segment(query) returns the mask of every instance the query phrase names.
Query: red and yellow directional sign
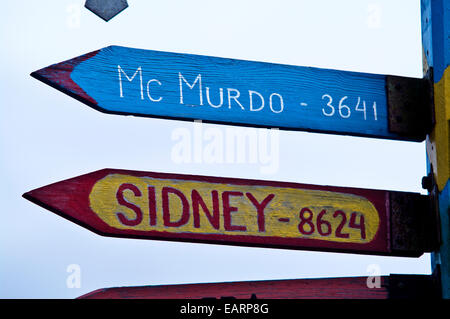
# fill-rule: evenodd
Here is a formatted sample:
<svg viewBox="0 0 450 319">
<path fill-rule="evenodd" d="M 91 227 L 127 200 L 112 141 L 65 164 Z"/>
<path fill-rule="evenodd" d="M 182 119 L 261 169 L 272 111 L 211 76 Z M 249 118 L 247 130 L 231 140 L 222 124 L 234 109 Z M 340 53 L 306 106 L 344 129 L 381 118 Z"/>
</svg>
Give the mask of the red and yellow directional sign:
<svg viewBox="0 0 450 319">
<path fill-rule="evenodd" d="M 420 255 L 424 250 L 417 239 L 414 245 L 398 245 L 391 233 L 396 227 L 402 230 L 401 239 L 409 238 L 409 232 L 417 233 L 417 228 L 421 223 L 404 223 L 399 220 L 404 211 L 411 216 L 426 216 L 426 199 L 418 194 L 276 182 L 239 179 L 105 169 L 27 192 L 24 197 L 102 235 L 137 238 L 172 240 L 254 246 L 335 251 L 392 255 Z M 401 206 L 396 198 L 407 196 L 409 204 L 414 203 L 417 214 Z"/>
</svg>

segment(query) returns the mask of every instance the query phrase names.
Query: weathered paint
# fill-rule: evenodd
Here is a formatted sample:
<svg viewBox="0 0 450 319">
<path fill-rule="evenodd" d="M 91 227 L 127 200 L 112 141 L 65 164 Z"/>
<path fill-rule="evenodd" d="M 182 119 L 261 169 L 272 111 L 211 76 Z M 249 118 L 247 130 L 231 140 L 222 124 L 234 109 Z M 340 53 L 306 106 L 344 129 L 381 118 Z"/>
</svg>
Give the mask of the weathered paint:
<svg viewBox="0 0 450 319">
<path fill-rule="evenodd" d="M 391 241 L 391 232 L 400 229 L 406 239 L 418 231 L 423 219 L 427 217 L 426 207 L 421 206 L 424 198 L 419 194 L 277 182 L 199 176 L 105 169 L 37 189 L 26 193 L 24 197 L 46 208 L 102 235 L 125 237 L 281 248 L 302 249 L 405 256 L 420 256 L 426 249 L 418 242 L 402 247 Z M 400 222 L 394 222 L 395 229 L 390 226 L 391 216 L 406 214 L 404 210 L 415 219 L 415 223 L 407 224 Z M 414 203 L 412 211 L 390 198 L 399 193 L 408 201 Z"/>
<path fill-rule="evenodd" d="M 434 77 L 434 104 L 435 124 L 434 128 L 427 138 L 427 164 L 428 172 L 432 174 L 436 185 L 433 193 L 437 198 L 437 214 L 439 214 L 441 243 L 440 248 L 433 254 L 433 268 L 438 270 L 441 275 L 442 297 L 450 299 L 450 225 L 449 221 L 450 205 L 450 81 L 450 0 L 421 0 L 423 45 L 427 60 L 427 65 L 432 68 Z"/>
<path fill-rule="evenodd" d="M 427 145 L 427 149 L 430 161 L 433 166 L 436 182 L 439 190 L 442 191 L 450 178 L 450 67 L 447 67 L 441 79 L 434 85 L 435 107 L 435 126 L 432 132 L 430 133 Z"/>
<path fill-rule="evenodd" d="M 426 81 L 419 79 L 410 79 L 404 83 L 414 83 L 406 86 L 394 85 L 388 92 L 389 81 L 398 77 L 265 63 L 186 54 L 171 53 L 114 46 L 110 46 L 97 51 L 86 59 L 78 59 L 75 64 L 71 60 L 50 66 L 32 73 L 34 77 L 74 97 L 100 111 L 108 113 L 188 120 L 202 120 L 206 122 L 320 132 L 419 141 L 424 140 L 428 127 L 426 122 L 429 106 L 425 97 L 430 94 Z M 70 80 L 54 75 L 61 69 L 61 65 L 75 65 L 69 72 Z M 394 97 L 399 95 L 412 97 L 408 103 Z M 74 83 L 84 93 L 80 94 L 72 89 Z M 406 119 L 414 124 L 404 126 Z"/>
<path fill-rule="evenodd" d="M 438 254 L 439 268 L 441 275 L 442 296 L 447 299 L 450 299 L 450 182 L 447 182 L 446 186 L 440 194 L 438 198 L 439 206 L 440 225 L 441 243 L 440 250 L 436 253 Z"/>
<path fill-rule="evenodd" d="M 92 12 L 107 22 L 121 12 L 127 8 L 128 6 L 127 0 L 86 0 L 85 7 Z"/>
<path fill-rule="evenodd" d="M 79 299 L 206 299 L 210 300 L 215 299 L 271 299 L 382 299 L 415 298 L 429 299 L 437 297 L 435 280 L 431 276 L 421 275 L 389 275 L 391 276 L 370 277 L 327 278 L 317 279 L 299 279 L 260 281 L 212 283 L 130 287 L 107 288 L 97 290 L 79 297 Z"/>
<path fill-rule="evenodd" d="M 367 277 L 358 277 L 354 278 L 305 279 L 241 282 L 217 283 L 172 285 L 112 288 L 100 289 L 79 297 L 79 299 L 212 299 L 210 298 L 222 299 L 226 298 L 247 299 L 255 298 L 260 299 L 343 299 L 349 298 L 368 299 L 388 299 L 388 292 L 386 288 L 386 277 L 380 278 L 380 288 L 371 289 L 367 287 Z"/>
<path fill-rule="evenodd" d="M 433 68 L 434 90 L 434 100 L 435 126 L 427 138 L 427 151 L 428 159 L 432 167 L 434 175 L 439 191 L 444 189 L 450 177 L 450 65 L 450 4 L 449 0 L 422 0 L 422 25 L 423 43 L 424 51 L 429 53 L 426 56 L 428 65 Z"/>
</svg>

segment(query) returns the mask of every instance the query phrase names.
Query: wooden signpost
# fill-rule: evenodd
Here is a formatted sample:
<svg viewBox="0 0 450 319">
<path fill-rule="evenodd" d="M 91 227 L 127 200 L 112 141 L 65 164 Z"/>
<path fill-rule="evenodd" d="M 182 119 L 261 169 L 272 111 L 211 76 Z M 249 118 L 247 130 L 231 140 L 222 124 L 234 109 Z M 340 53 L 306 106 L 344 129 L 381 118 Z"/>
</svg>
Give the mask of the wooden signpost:
<svg viewBox="0 0 450 319">
<path fill-rule="evenodd" d="M 425 275 L 391 275 L 377 278 L 360 277 L 338 278 L 310 279 L 275 280 L 261 281 L 190 284 L 153 286 L 107 288 L 97 290 L 79 297 L 79 299 L 204 299 L 220 299 L 224 300 L 239 299 L 382 299 L 415 298 L 429 299 L 437 297 L 439 293 L 435 278 Z M 233 305 L 229 305 L 230 314 L 233 310 Z M 379 280 L 376 287 L 372 281 Z M 221 309 L 224 313 L 226 309 Z"/>
<path fill-rule="evenodd" d="M 104 113 L 188 120 L 202 120 L 206 122 L 261 127 L 276 128 L 414 141 L 423 141 L 431 126 L 431 86 L 428 80 L 369 74 L 265 63 L 186 54 L 171 53 L 112 46 L 38 70 L 30 75 Z"/>
<path fill-rule="evenodd" d="M 432 69 L 433 79 L 435 125 L 427 138 L 427 160 L 429 176 L 426 187 L 430 192 L 430 196 L 433 200 L 440 223 L 440 247 L 433 253 L 432 263 L 434 271 L 440 274 L 442 289 L 442 297 L 450 300 L 450 176 L 450 0 L 421 0 L 422 22 L 422 38 L 425 67 Z"/>
<path fill-rule="evenodd" d="M 434 248 L 434 243 L 427 230 L 435 221 L 431 219 L 429 203 L 426 196 L 420 194 L 278 182 L 148 172 L 105 169 L 42 187 L 24 194 L 25 198 L 101 235 L 118 237 L 152 239 L 249 246 L 313 250 L 416 257 Z"/>
<path fill-rule="evenodd" d="M 421 0 L 424 65 L 424 79 L 418 79 L 265 63 L 186 54 L 171 53 L 112 46 L 35 71 L 32 76 L 104 113 L 186 120 L 200 120 L 213 123 L 286 129 L 411 141 L 426 141 L 429 176 L 424 179 L 424 187 L 430 191 L 430 197 L 412 193 L 230 178 L 105 169 L 35 189 L 22 195 L 27 199 L 98 234 L 106 236 L 262 247 L 340 252 L 377 255 L 418 257 L 425 252 L 433 252 L 433 276 L 396 276 L 382 277 L 382 288 L 374 290 L 367 287 L 366 278 L 344 278 L 113 288 L 93 292 L 81 298 L 376 298 L 436 296 L 436 288 L 442 289 L 442 298 L 450 297 L 450 0 Z"/>
</svg>

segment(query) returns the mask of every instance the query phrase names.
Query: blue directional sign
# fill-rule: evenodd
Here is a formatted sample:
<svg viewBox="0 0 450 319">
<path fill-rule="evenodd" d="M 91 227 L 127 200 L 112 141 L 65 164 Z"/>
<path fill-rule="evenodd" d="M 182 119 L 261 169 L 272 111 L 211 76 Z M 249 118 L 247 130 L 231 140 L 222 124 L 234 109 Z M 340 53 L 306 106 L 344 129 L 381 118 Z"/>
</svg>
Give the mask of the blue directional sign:
<svg viewBox="0 0 450 319">
<path fill-rule="evenodd" d="M 362 136 L 402 140 L 423 141 L 429 129 L 429 106 L 431 89 L 427 80 L 286 65 L 186 54 L 171 53 L 114 46 L 110 46 L 100 50 L 32 72 L 32 76 L 76 98 L 97 110 L 107 113 L 187 120 L 201 120 L 205 122 Z"/>
</svg>

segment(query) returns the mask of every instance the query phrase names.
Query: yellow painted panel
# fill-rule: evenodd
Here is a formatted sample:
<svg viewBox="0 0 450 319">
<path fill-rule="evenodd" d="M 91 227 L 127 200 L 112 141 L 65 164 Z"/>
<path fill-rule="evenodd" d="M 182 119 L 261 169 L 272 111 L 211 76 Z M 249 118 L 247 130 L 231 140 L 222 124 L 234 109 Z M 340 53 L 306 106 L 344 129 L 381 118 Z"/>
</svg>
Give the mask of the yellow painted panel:
<svg viewBox="0 0 450 319">
<path fill-rule="evenodd" d="M 372 241 L 380 226 L 380 218 L 374 205 L 364 197 L 348 194 L 317 190 L 241 185 L 221 184 L 208 182 L 173 179 L 163 179 L 117 174 L 111 174 L 95 183 L 89 197 L 91 210 L 111 227 L 124 230 L 129 229 L 144 231 L 161 231 L 173 233 L 184 233 L 265 236 L 319 239 L 328 241 L 352 243 L 367 243 Z M 216 191 L 216 206 L 219 210 L 219 224 L 217 229 L 199 205 L 197 218 L 197 228 L 194 222 L 193 203 L 193 190 L 197 191 L 212 216 L 213 214 L 213 195 L 212 191 Z M 166 196 L 169 209 L 165 211 L 166 218 L 170 215 L 170 222 L 181 222 L 178 227 L 164 225 L 163 187 L 170 187 L 182 193 L 171 193 Z M 132 221 L 137 219 L 139 213 L 142 217 L 138 224 L 131 226 L 121 223 L 118 216 L 121 215 Z M 152 226 L 150 215 L 153 200 L 153 194 L 155 194 L 156 220 Z M 183 199 L 188 208 L 183 212 Z M 134 185 L 124 190 L 124 185 Z M 228 202 L 229 210 L 225 209 Z M 260 208 L 259 214 L 256 206 Z"/>
</svg>

